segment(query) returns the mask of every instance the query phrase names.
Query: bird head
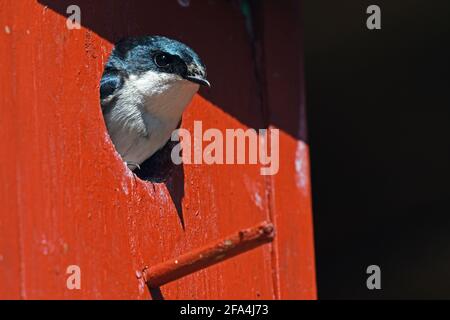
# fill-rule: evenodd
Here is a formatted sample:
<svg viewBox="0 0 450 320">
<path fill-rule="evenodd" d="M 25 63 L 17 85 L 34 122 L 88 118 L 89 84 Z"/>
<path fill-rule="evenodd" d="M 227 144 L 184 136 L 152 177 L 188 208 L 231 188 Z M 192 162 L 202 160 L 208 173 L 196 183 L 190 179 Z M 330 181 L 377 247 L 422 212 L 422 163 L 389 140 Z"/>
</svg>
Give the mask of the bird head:
<svg viewBox="0 0 450 320">
<path fill-rule="evenodd" d="M 184 80 L 200 85 L 210 87 L 210 84 L 206 77 L 206 67 L 196 53 L 186 45 L 178 41 L 160 36 L 145 36 L 128 38 L 118 42 L 115 46 L 111 56 L 110 63 L 114 64 L 118 69 L 125 70 L 128 74 L 137 75 L 144 74 L 150 72 L 167 75 L 169 79 Z"/>
</svg>

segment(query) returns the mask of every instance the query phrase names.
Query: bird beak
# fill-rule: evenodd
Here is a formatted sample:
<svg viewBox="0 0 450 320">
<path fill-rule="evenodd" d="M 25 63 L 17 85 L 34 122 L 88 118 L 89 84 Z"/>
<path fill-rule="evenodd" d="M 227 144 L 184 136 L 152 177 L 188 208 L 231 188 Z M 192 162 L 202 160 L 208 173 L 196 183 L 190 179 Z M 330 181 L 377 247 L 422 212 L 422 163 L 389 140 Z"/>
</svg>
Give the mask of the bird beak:
<svg viewBox="0 0 450 320">
<path fill-rule="evenodd" d="M 197 76 L 187 76 L 186 79 L 191 82 L 196 83 L 203 86 L 207 86 L 209 89 L 211 86 L 209 82 L 209 81 L 201 77 Z"/>
</svg>

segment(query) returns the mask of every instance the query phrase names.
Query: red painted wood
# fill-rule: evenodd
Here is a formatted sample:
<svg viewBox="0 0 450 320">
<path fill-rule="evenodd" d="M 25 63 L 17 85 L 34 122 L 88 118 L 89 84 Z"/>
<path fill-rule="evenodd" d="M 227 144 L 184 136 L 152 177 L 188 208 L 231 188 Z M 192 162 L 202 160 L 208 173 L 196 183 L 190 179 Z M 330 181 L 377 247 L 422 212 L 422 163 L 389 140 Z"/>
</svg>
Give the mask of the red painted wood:
<svg viewBox="0 0 450 320">
<path fill-rule="evenodd" d="M 277 228 L 276 247 L 276 270 L 279 293 L 278 297 L 282 299 L 313 299 L 317 298 L 315 279 L 315 265 L 313 239 L 310 171 L 309 158 L 309 149 L 306 138 L 305 89 L 303 74 L 302 38 L 301 25 L 301 6 L 298 0 L 277 2 L 273 1 L 263 1 L 261 16 L 263 26 L 262 47 L 264 58 L 265 82 L 266 88 L 265 93 L 266 107 L 271 127 L 280 128 L 282 132 L 280 136 L 280 169 L 278 174 L 271 177 L 270 181 L 272 217 Z"/>
<path fill-rule="evenodd" d="M 247 252 L 262 245 L 272 242 L 275 235 L 275 230 L 272 223 L 265 221 L 251 228 L 241 229 L 233 234 L 197 249 L 188 252 L 164 262 L 144 269 L 142 273 L 147 285 L 151 288 L 156 288 L 183 277 L 234 257 Z"/>
<path fill-rule="evenodd" d="M 298 59 L 301 48 L 296 37 L 291 44 L 276 39 L 277 31 L 265 28 L 263 49 L 266 63 L 260 65 L 266 72 L 265 101 L 269 119 L 261 106 L 260 84 L 254 73 L 254 60 L 243 17 L 232 2 L 193 2 L 189 8 L 181 8 L 176 1 L 81 2 L 83 29 L 67 30 L 65 22 L 66 1 L 43 1 L 39 2 L 4 0 L 0 5 L 0 134 L 3 138 L 0 151 L 0 298 L 64 299 L 147 299 L 152 297 L 141 279 L 136 278 L 136 271 L 175 257 L 232 233 L 271 218 L 278 229 L 275 245 L 264 246 L 161 287 L 161 295 L 167 299 L 197 298 L 202 299 L 314 298 L 315 294 L 308 158 L 308 148 L 296 133 L 300 126 L 303 94 L 300 59 L 291 68 L 277 59 L 271 48 L 280 44 L 292 49 L 292 59 Z M 194 120 L 203 120 L 203 128 L 263 128 L 267 121 L 282 130 L 280 145 L 281 161 L 279 174 L 272 178 L 262 177 L 256 165 L 184 165 L 184 177 L 174 174 L 168 183 L 149 183 L 134 177 L 115 153 L 105 129 L 99 105 L 98 84 L 104 63 L 114 40 L 126 34 L 162 34 L 183 40 L 197 50 L 207 65 L 213 88 L 196 96 L 186 112 L 181 126 L 192 131 Z M 281 5 L 271 14 L 268 7 L 263 7 L 263 20 L 266 25 L 273 19 L 285 30 L 291 27 L 298 32 L 298 22 L 290 7 Z M 66 267 L 73 264 L 81 267 L 81 290 L 67 290 L 66 285 Z M 155 6 L 174 15 L 172 23 L 162 14 L 149 21 L 147 11 Z M 177 199 L 181 202 L 184 230 L 176 209 Z"/>
</svg>

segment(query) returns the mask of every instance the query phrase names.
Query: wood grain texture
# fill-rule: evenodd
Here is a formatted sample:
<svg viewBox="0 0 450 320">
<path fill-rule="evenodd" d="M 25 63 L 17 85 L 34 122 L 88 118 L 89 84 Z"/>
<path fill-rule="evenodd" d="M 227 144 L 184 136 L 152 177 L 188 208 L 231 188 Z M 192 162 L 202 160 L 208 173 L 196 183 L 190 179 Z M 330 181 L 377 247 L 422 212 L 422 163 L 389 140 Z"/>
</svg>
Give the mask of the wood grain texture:
<svg viewBox="0 0 450 320">
<path fill-rule="evenodd" d="M 273 241 L 275 234 L 275 230 L 272 223 L 265 221 L 251 228 L 241 229 L 233 234 L 202 247 L 187 252 L 180 256 L 171 259 L 162 263 L 145 268 L 142 273 L 142 276 L 149 287 L 153 289 L 188 275 L 247 252 L 260 246 Z"/>
<path fill-rule="evenodd" d="M 280 42 L 276 34 L 265 32 L 263 50 L 266 62 L 260 65 L 266 73 L 265 108 L 261 102 L 261 83 L 254 72 L 255 60 L 239 7 L 230 2 L 218 1 L 204 3 L 193 1 L 189 8 L 182 8 L 174 1 L 107 1 L 78 1 L 82 11 L 82 30 L 66 29 L 65 8 L 71 3 L 64 1 L 45 1 L 5 0 L 0 3 L 0 133 L 3 138 L 0 151 L 0 298 L 47 299 L 149 299 L 153 296 L 135 273 L 146 266 L 160 263 L 264 220 L 273 220 L 278 231 L 275 244 L 264 246 L 161 287 L 158 298 L 175 299 L 229 299 L 315 298 L 314 265 L 308 159 L 308 147 L 298 134 L 304 104 L 300 60 L 292 68 L 278 61 L 271 48 L 281 44 L 293 49 L 292 59 L 300 59 L 300 39 L 292 39 L 294 43 Z M 105 129 L 100 109 L 98 88 L 103 66 L 115 39 L 132 34 L 161 34 L 182 40 L 195 48 L 207 65 L 213 88 L 196 96 L 185 113 L 181 126 L 192 131 L 194 121 L 203 120 L 203 128 L 263 128 L 269 124 L 282 130 L 280 145 L 280 172 L 272 178 L 260 176 L 258 165 L 185 165 L 181 174 L 174 173 L 166 183 L 150 183 L 134 177 L 116 154 Z M 263 22 L 297 30 L 297 16 L 291 14 L 289 6 L 278 7 L 273 16 L 268 6 L 260 8 Z M 73 263 L 81 267 L 81 290 L 68 290 L 66 268 Z M 173 15 L 170 21 L 162 14 L 149 19 L 147 14 L 156 8 Z M 264 30 L 275 32 L 276 28 L 266 25 Z"/>
</svg>

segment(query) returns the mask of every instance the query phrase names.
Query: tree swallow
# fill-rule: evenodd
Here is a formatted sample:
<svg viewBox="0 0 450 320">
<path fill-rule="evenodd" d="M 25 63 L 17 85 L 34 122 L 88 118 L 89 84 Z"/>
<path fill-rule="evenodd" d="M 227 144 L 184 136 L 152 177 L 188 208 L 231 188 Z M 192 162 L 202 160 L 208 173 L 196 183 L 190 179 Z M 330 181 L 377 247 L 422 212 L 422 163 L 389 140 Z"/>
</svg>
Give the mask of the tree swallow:
<svg viewBox="0 0 450 320">
<path fill-rule="evenodd" d="M 131 170 L 136 169 L 143 162 L 164 146 L 180 123 L 182 113 L 201 85 L 211 87 L 206 77 L 206 69 L 199 57 L 193 50 L 181 42 L 160 36 L 130 37 L 117 42 L 106 64 L 100 84 L 100 95 L 102 111 L 110 137 L 118 152 Z"/>
</svg>

